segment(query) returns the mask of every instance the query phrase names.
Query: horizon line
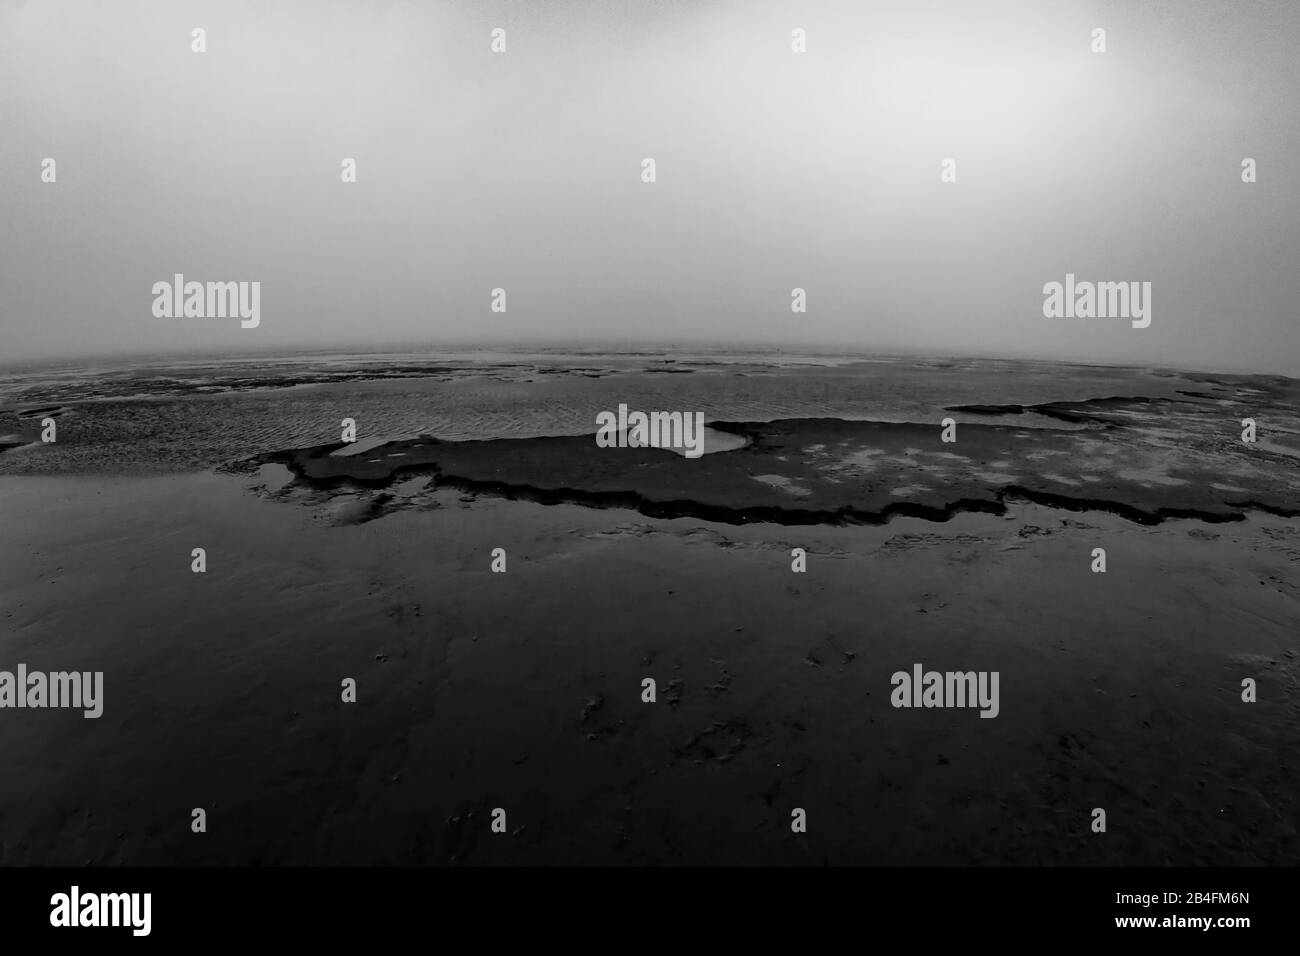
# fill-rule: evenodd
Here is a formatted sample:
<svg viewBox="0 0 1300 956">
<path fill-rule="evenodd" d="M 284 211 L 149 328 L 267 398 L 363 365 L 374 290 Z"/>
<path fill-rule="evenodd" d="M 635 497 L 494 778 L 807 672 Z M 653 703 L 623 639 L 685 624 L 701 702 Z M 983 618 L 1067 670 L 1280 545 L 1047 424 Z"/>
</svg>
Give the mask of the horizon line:
<svg viewBox="0 0 1300 956">
<path fill-rule="evenodd" d="M 762 344 L 680 340 L 660 340 L 605 342 L 549 341 L 493 342 L 489 340 L 461 341 L 450 340 L 443 342 L 394 342 L 383 345 L 355 343 L 298 348 L 275 346 L 242 349 L 232 348 L 192 351 L 182 349 L 149 351 L 124 350 L 87 353 L 79 356 L 36 357 L 7 361 L 0 358 L 0 373 L 43 368 L 75 368 L 104 362 L 122 365 L 181 360 L 279 358 L 330 354 L 377 355 L 472 352 L 497 352 L 524 354 L 531 352 L 564 352 L 621 355 L 683 351 L 772 355 L 782 353 L 830 358 L 840 352 L 845 358 L 879 358 L 1041 362 L 1080 367 L 1166 371 L 1184 373 L 1277 377 L 1300 381 L 1300 370 L 1270 371 L 1149 363 L 1126 363 L 1101 358 L 1069 359 L 1039 353 L 949 352 L 920 348 L 873 348 L 857 345 L 772 342 Z"/>
</svg>

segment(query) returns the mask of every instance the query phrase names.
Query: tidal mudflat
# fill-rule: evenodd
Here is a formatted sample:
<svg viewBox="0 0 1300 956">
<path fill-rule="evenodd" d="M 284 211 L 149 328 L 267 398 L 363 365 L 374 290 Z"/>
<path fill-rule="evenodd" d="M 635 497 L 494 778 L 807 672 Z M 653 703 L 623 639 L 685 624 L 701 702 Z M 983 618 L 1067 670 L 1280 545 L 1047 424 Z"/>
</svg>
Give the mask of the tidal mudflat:
<svg viewBox="0 0 1300 956">
<path fill-rule="evenodd" d="M 1018 382 L 1000 365 L 895 361 L 840 365 L 699 357 L 666 374 L 645 358 L 577 356 L 570 364 L 603 373 L 478 370 L 472 375 L 353 380 L 129 397 L 97 380 L 88 398 L 62 382 L 50 396 L 31 377 L 5 392 L 11 448 L 0 454 L 0 667 L 103 672 L 102 713 L 6 710 L 0 740 L 11 773 L 0 800 L 0 864 L 535 864 L 539 863 L 1260 864 L 1294 860 L 1300 775 L 1300 606 L 1295 383 L 1282 379 L 1026 366 Z M 706 408 L 710 427 L 745 438 L 736 448 L 690 460 L 656 448 L 596 449 L 591 422 L 621 397 L 642 407 Z M 917 665 L 1000 674 L 999 713 L 891 706 L 891 675 Z M 339 456 L 339 420 L 382 421 L 367 450 Z M 1089 830 L 1094 807 L 1108 809 L 1105 839 Z M 190 832 L 192 808 L 207 809 L 209 833 Z M 38 441 L 54 405 L 60 442 Z M 1240 442 L 1245 417 L 1259 421 L 1259 443 Z M 807 833 L 790 832 L 791 809 L 807 811 Z M 489 830 L 494 808 L 507 810 L 507 834 Z M 939 420 L 951 416 L 958 441 L 941 442 Z M 1257 681 L 1258 701 L 1242 702 L 1242 678 Z M 343 680 L 356 681 L 356 704 L 340 700 Z M 1094 548 L 1106 550 L 1106 573 L 1092 572 Z M 656 703 L 642 701 L 645 678 L 657 683 Z M 206 571 L 191 570 L 195 547 L 206 551 Z"/>
</svg>

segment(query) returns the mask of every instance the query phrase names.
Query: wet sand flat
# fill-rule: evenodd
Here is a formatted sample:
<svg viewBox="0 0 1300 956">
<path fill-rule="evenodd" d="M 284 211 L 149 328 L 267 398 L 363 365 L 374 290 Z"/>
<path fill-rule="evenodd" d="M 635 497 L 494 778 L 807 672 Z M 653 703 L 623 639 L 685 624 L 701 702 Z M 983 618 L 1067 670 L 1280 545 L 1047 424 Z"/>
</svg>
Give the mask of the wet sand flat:
<svg viewBox="0 0 1300 956">
<path fill-rule="evenodd" d="M 1297 848 L 1297 578 L 1300 532 L 1292 520 L 1256 512 L 1230 525 L 1174 520 L 1147 527 L 1107 513 L 1071 514 L 1013 500 L 1004 515 L 959 514 L 943 524 L 900 517 L 880 527 L 743 526 L 565 505 L 551 507 L 436 489 L 420 506 L 361 522 L 342 520 L 327 498 L 271 500 L 248 493 L 260 477 L 202 474 L 151 478 L 0 478 L 0 515 L 8 540 L 0 560 L 0 664 L 105 671 L 105 716 L 93 722 L 71 712 L 7 711 L 0 727 L 8 780 L 0 798 L 0 864 L 299 863 L 508 864 L 516 863 L 1247 864 L 1292 862 Z M 1001 715 L 988 721 L 969 710 L 901 710 L 889 706 L 890 674 L 918 662 L 933 668 L 1001 671 Z M 809 832 L 796 839 L 788 829 L 792 807 L 807 809 Z M 487 814 L 505 807 L 510 833 L 492 836 Z M 1089 811 L 1108 808 L 1108 834 L 1089 833 Z M 209 833 L 190 833 L 191 808 L 208 809 Z M 1089 572 L 1091 548 L 1107 547 L 1108 573 Z M 1259 681 L 1259 703 L 1240 702 L 1241 678 Z M 808 573 L 791 574 L 791 548 L 808 549 Z M 190 573 L 190 550 L 207 548 L 208 573 Z M 507 549 L 508 573 L 490 572 L 491 548 Z M 340 702 L 342 678 L 358 680 L 358 703 Z M 641 703 L 642 678 L 658 680 L 658 703 Z"/>
</svg>

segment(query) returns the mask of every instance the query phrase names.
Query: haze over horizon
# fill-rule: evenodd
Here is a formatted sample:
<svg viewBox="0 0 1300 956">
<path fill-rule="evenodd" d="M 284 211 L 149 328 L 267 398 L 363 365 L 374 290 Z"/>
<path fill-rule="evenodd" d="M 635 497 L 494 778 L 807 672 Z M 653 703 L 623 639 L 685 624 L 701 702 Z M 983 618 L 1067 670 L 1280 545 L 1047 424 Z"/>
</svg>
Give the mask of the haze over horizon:
<svg viewBox="0 0 1300 956">
<path fill-rule="evenodd" d="M 1300 232 L 1297 174 L 1300 22 L 1291 3 L 919 2 L 903 6 L 836 2 L 468 3 L 428 4 L 182 3 L 10 3 L 0 7 L 0 167 L 2 363 L 114 355 L 403 347 L 415 343 L 674 343 L 1045 358 L 1074 362 L 1300 374 L 1293 273 Z M 156 319 L 151 286 L 180 272 L 193 281 L 260 281 L 261 325 L 243 330 L 236 319 Z M 1082 280 L 1152 282 L 1152 322 L 1044 318 L 1042 286 L 1070 273 Z M 791 288 L 807 289 L 808 314 L 790 313 Z M 1107 53 L 1089 51 L 1092 28 L 1107 29 Z M 490 291 L 508 290 L 508 312 L 490 312 Z M 1258 161 L 1258 183 L 1241 182 L 1242 158 Z M 357 159 L 357 183 L 340 182 L 343 158 Z M 807 30 L 807 53 L 790 52 L 793 28 Z M 956 159 L 957 182 L 940 183 L 940 162 Z M 642 158 L 657 160 L 657 182 L 640 181 Z M 507 53 L 490 51 L 494 27 L 507 30 Z M 207 30 L 207 52 L 191 52 L 192 28 Z M 43 158 L 57 160 L 57 182 L 41 182 Z"/>
<path fill-rule="evenodd" d="M 276 347 L 150 350 L 127 349 L 75 355 L 37 356 L 15 359 L 0 355 L 0 371 L 93 367 L 105 362 L 109 367 L 254 362 L 260 361 L 309 360 L 315 356 L 352 355 L 369 358 L 385 355 L 398 355 L 413 359 L 425 356 L 449 357 L 479 352 L 527 355 L 539 352 L 617 357 L 648 353 L 710 356 L 721 354 L 833 358 L 865 361 L 894 359 L 927 362 L 1016 362 L 1102 368 L 1157 369 L 1165 371 L 1233 375 L 1273 375 L 1300 380 L 1300 370 L 1260 372 L 1251 367 L 1181 365 L 1176 363 L 1074 358 L 1024 353 L 963 351 L 953 352 L 922 348 L 872 349 L 832 342 L 823 346 L 786 342 L 728 344 L 702 341 L 579 342 L 573 341 L 517 342 L 481 342 L 431 343 L 395 342 L 342 342 L 302 349 Z"/>
</svg>

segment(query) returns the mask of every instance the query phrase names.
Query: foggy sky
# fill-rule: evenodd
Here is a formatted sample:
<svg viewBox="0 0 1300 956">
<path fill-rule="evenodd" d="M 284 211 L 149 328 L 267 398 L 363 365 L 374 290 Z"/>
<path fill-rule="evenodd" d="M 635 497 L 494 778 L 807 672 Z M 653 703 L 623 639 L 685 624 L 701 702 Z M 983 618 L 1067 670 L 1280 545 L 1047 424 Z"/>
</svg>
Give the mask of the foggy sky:
<svg viewBox="0 0 1300 956">
<path fill-rule="evenodd" d="M 1300 374 L 1300 320 L 1295 309 L 1300 222 L 1300 21 L 1294 2 L 865 2 L 482 0 L 428 3 L 0 2 L 0 361 L 119 352 L 208 352 L 467 343 L 707 343 L 1005 355 Z M 1122 319 L 1044 319 L 1042 286 L 1070 272 L 1080 279 L 1152 281 L 1152 326 L 1139 331 Z M 180 272 L 189 280 L 261 281 L 261 326 L 243 330 L 236 319 L 155 319 L 151 286 Z M 790 289 L 807 289 L 808 314 L 790 313 Z M 493 287 L 507 289 L 508 313 L 488 311 Z M 1106 28 L 1108 52 L 1090 53 L 1091 29 Z M 357 159 L 358 183 L 340 182 L 342 158 Z M 192 27 L 207 29 L 207 53 L 190 52 Z M 1241 183 L 1241 159 L 1258 161 L 1258 183 Z M 507 53 L 490 52 L 491 28 L 507 30 Z M 641 158 L 656 159 L 658 182 L 640 182 Z M 807 30 L 808 53 L 790 52 L 793 28 Z M 939 182 L 944 157 L 957 160 L 957 183 Z M 43 158 L 57 160 L 57 184 L 40 182 Z"/>
</svg>

